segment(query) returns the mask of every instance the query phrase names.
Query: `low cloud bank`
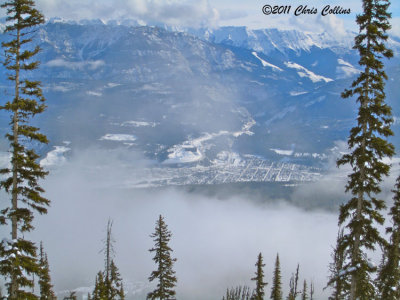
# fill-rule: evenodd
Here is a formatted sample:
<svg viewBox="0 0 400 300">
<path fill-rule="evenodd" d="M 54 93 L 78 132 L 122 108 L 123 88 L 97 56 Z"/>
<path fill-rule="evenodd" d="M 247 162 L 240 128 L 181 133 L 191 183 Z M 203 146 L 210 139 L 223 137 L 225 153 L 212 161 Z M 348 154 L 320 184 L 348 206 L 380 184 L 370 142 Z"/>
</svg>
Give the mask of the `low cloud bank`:
<svg viewBox="0 0 400 300">
<path fill-rule="evenodd" d="M 171 243 L 174 257 L 178 258 L 175 268 L 178 279 L 177 297 L 181 299 L 221 299 L 227 287 L 246 285 L 253 287 L 254 283 L 249 280 L 254 276 L 257 254 L 263 252 L 268 294 L 272 283 L 272 275 L 276 253 L 280 254 L 284 289 L 286 295 L 291 274 L 300 263 L 300 279 L 314 282 L 316 289 L 316 299 L 327 299 L 329 292 L 321 290 L 326 285 L 331 251 L 336 239 L 337 227 L 337 213 L 316 209 L 314 203 L 306 210 L 289 204 L 283 200 L 262 203 L 244 195 L 221 198 L 186 192 L 175 188 L 142 190 L 118 188 L 132 175 L 132 165 L 140 168 L 149 164 L 141 155 L 123 150 L 93 150 L 75 151 L 62 166 L 53 170 L 44 183 L 47 196 L 53 202 L 48 214 L 35 219 L 36 229 L 30 236 L 36 241 L 42 240 L 49 257 L 52 277 L 57 291 L 73 290 L 79 287 L 91 287 L 94 283 L 95 275 L 104 265 L 103 249 L 107 221 L 110 217 L 114 221 L 113 232 L 115 243 L 115 260 L 127 285 L 128 299 L 143 299 L 153 286 L 146 280 L 155 266 L 148 250 L 154 245 L 149 236 L 154 230 L 156 220 L 159 214 L 163 215 L 173 235 Z M 292 196 L 292 201 L 300 207 L 314 195 L 318 194 L 322 202 L 327 194 L 333 199 L 343 194 L 343 184 L 346 175 L 330 174 L 331 181 L 323 181 L 299 187 Z M 377 265 L 380 259 L 378 252 L 372 258 Z M 1 228 L 1 233 L 7 234 L 8 228 Z"/>
<path fill-rule="evenodd" d="M 112 155 L 106 151 L 95 151 L 91 154 L 82 153 L 72 158 L 68 164 L 53 172 L 45 182 L 45 187 L 52 204 L 48 215 L 38 217 L 34 238 L 42 239 L 48 252 L 53 276 L 57 290 L 66 290 L 93 285 L 96 272 L 103 267 L 103 256 L 100 252 L 103 247 L 107 218 L 114 219 L 115 258 L 122 275 L 128 282 L 143 283 L 143 296 L 152 285 L 147 285 L 147 278 L 155 267 L 148 249 L 153 246 L 150 235 L 154 230 L 155 222 L 159 214 L 163 215 L 173 235 L 171 245 L 178 260 L 175 267 L 178 279 L 177 297 L 184 299 L 220 299 L 227 287 L 246 284 L 252 286 L 250 279 L 254 275 L 257 255 L 262 252 L 266 262 L 265 272 L 267 281 L 271 283 L 275 256 L 279 252 L 281 260 L 284 287 L 286 291 L 291 273 L 295 271 L 296 265 L 300 262 L 301 278 L 314 281 L 319 296 L 326 282 L 328 264 L 330 260 L 331 245 L 335 242 L 337 227 L 337 216 L 333 213 L 318 211 L 308 212 L 281 202 L 270 204 L 257 203 L 250 198 L 234 197 L 223 200 L 188 193 L 171 188 L 164 190 L 140 190 L 118 189 L 118 182 L 130 177 L 129 168 L 123 168 L 127 156 L 122 154 Z"/>
</svg>

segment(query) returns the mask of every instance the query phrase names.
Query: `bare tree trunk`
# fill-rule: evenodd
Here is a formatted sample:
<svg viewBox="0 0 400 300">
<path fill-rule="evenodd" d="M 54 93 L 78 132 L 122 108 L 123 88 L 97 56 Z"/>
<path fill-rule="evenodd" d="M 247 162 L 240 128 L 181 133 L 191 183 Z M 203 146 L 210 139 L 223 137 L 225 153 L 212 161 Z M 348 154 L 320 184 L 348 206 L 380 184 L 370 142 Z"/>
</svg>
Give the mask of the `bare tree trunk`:
<svg viewBox="0 0 400 300">
<path fill-rule="evenodd" d="M 107 300 L 111 300 L 111 294 L 110 296 L 111 286 L 110 272 L 110 268 L 111 260 L 110 262 L 111 250 L 111 235 L 112 225 L 112 221 L 108 220 L 107 231 L 106 250 L 106 276 L 105 280 L 106 284 L 106 294 Z"/>
</svg>

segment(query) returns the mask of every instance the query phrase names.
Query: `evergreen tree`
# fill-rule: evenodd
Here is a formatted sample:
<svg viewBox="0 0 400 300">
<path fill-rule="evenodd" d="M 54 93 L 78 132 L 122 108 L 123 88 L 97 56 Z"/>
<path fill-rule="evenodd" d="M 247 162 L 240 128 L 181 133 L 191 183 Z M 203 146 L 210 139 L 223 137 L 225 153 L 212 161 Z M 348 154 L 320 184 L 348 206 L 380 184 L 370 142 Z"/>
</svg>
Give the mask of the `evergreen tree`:
<svg viewBox="0 0 400 300">
<path fill-rule="evenodd" d="M 93 289 L 91 300 L 124 300 L 125 298 L 122 282 L 122 279 L 117 267 L 114 262 L 112 256 L 114 255 L 113 244 L 114 241 L 112 235 L 112 222 L 113 221 L 109 220 L 107 226 L 107 233 L 105 243 L 105 247 L 103 251 L 105 255 L 105 264 L 104 271 L 99 271 L 96 277 L 95 286 L 94 291 Z"/>
<path fill-rule="evenodd" d="M 292 274 L 289 285 L 289 294 L 287 298 L 287 300 L 295 300 L 298 294 L 299 294 L 298 289 L 299 271 L 299 263 L 298 265 L 295 274 Z"/>
<path fill-rule="evenodd" d="M 6 178 L 0 182 L 0 186 L 10 195 L 10 205 L 0 211 L 0 223 L 5 224 L 11 223 L 11 239 L 4 239 L 0 246 L 0 274 L 6 277 L 9 296 L 9 299 L 38 299 L 30 290 L 34 285 L 33 281 L 29 279 L 33 274 L 39 274 L 39 268 L 37 258 L 37 250 L 34 243 L 24 238 L 24 233 L 31 231 L 34 212 L 47 213 L 48 200 L 42 196 L 43 190 L 38 181 L 48 175 L 37 161 L 39 157 L 33 148 L 32 144 L 48 143 L 46 136 L 40 133 L 38 128 L 29 124 L 32 117 L 43 112 L 45 108 L 44 99 L 39 81 L 30 80 L 28 72 L 38 68 L 39 62 L 33 59 L 41 48 L 32 46 L 32 37 L 36 27 L 44 22 L 44 17 L 35 7 L 34 0 L 10 0 L 3 3 L 1 7 L 7 10 L 7 24 L 4 32 L 9 34 L 10 39 L 2 43 L 5 55 L 4 65 L 8 72 L 8 79 L 13 83 L 13 99 L 0 106 L 0 109 L 10 113 L 10 123 L 11 131 L 6 136 L 10 144 L 11 160 L 11 167 L 0 170 L 0 174 Z"/>
<path fill-rule="evenodd" d="M 224 300 L 250 300 L 254 299 L 255 291 L 251 292 L 251 289 L 247 286 L 237 286 L 239 287 L 228 289 L 227 288 L 226 295 L 221 299 Z"/>
<path fill-rule="evenodd" d="M 332 255 L 333 261 L 330 265 L 329 268 L 331 274 L 329 277 L 329 281 L 327 285 L 332 287 L 333 291 L 332 295 L 327 299 L 332 300 L 340 300 L 344 299 L 350 288 L 350 278 L 351 270 L 344 270 L 345 257 L 343 245 L 344 233 L 343 229 L 339 229 L 337 239 L 336 246 L 333 251 Z"/>
<path fill-rule="evenodd" d="M 39 264 L 40 266 L 39 281 L 38 281 L 40 289 L 40 300 L 51 300 L 55 299 L 55 295 L 53 291 L 53 286 L 51 283 L 50 271 L 48 261 L 47 254 L 44 252 L 42 242 L 40 244 L 40 255 Z"/>
<path fill-rule="evenodd" d="M 311 280 L 310 287 L 310 300 L 313 300 L 314 292 L 314 284 Z"/>
<path fill-rule="evenodd" d="M 162 216 L 160 215 L 156 223 L 155 231 L 151 236 L 156 246 L 148 251 L 156 253 L 153 259 L 157 265 L 157 269 L 151 273 L 149 280 L 150 282 L 156 279 L 158 279 L 157 289 L 147 294 L 147 299 L 158 299 L 162 300 L 171 299 L 176 293 L 174 289 L 176 285 L 177 279 L 175 275 L 175 271 L 173 269 L 173 265 L 177 258 L 171 258 L 171 252 L 173 251 L 168 244 L 172 235 L 167 226 Z"/>
<path fill-rule="evenodd" d="M 302 294 L 302 298 L 300 299 L 305 300 L 309 300 L 307 288 L 307 283 L 305 279 L 304 281 Z"/>
<path fill-rule="evenodd" d="M 108 300 L 107 295 L 107 291 L 104 279 L 103 272 L 99 271 L 97 274 L 95 282 L 95 287 L 92 293 L 92 295 L 91 299 L 94 300 Z"/>
<path fill-rule="evenodd" d="M 120 289 L 118 295 L 119 296 L 121 300 L 124 300 L 125 298 L 125 292 L 122 281 L 121 284 Z"/>
<path fill-rule="evenodd" d="M 366 252 L 375 250 L 377 245 L 384 245 L 385 241 L 376 227 L 382 225 L 384 221 L 381 211 L 385 208 L 385 202 L 377 197 L 381 190 L 379 185 L 383 177 L 388 175 L 390 166 L 382 160 L 386 157 L 391 157 L 394 153 L 394 147 L 386 139 L 393 134 L 390 128 L 392 121 L 391 108 L 385 103 L 384 80 L 388 78 L 383 69 L 382 58 L 389 58 L 393 56 L 392 51 L 386 48 L 385 43 L 388 37 L 386 32 L 390 29 L 388 8 L 390 0 L 363 0 L 363 13 L 357 16 L 357 22 L 359 26 L 359 33 L 356 37 L 354 48 L 358 50 L 360 55 L 359 63 L 363 70 L 352 84 L 351 88 L 343 92 L 342 97 L 348 98 L 356 95 L 359 108 L 356 126 L 351 129 L 348 145 L 351 152 L 342 156 L 337 165 L 350 164 L 352 170 L 345 190 L 352 193 L 352 198 L 340 208 L 339 225 L 346 227 L 343 244 L 346 261 L 343 269 L 351 273 L 351 283 L 349 293 L 349 300 L 367 300 L 376 298 L 372 273 L 376 270 L 369 262 Z"/>
<path fill-rule="evenodd" d="M 281 285 L 281 275 L 280 266 L 279 255 L 278 253 L 276 259 L 275 263 L 275 267 L 273 275 L 273 285 L 272 285 L 270 298 L 273 300 L 282 300 L 283 298 L 282 290 Z"/>
<path fill-rule="evenodd" d="M 110 277 L 108 287 L 109 294 L 109 298 L 107 299 L 117 299 L 124 300 L 125 297 L 123 288 L 122 279 L 118 270 L 113 260 L 112 259 L 110 266 Z"/>
<path fill-rule="evenodd" d="M 400 177 L 398 177 L 394 192 L 394 202 L 389 214 L 392 218 L 392 226 L 387 228 L 387 233 L 390 234 L 390 241 L 384 249 L 382 263 L 379 270 L 379 275 L 377 279 L 377 284 L 379 291 L 380 300 L 391 300 L 400 299 L 400 227 Z"/>
<path fill-rule="evenodd" d="M 264 280 L 264 273 L 263 268 L 266 264 L 263 264 L 263 258 L 261 253 L 259 253 L 257 261 L 256 265 L 255 263 L 256 268 L 255 277 L 250 280 L 256 281 L 256 286 L 255 293 L 253 299 L 256 300 L 263 300 L 265 295 L 264 288 L 267 284 Z"/>
</svg>

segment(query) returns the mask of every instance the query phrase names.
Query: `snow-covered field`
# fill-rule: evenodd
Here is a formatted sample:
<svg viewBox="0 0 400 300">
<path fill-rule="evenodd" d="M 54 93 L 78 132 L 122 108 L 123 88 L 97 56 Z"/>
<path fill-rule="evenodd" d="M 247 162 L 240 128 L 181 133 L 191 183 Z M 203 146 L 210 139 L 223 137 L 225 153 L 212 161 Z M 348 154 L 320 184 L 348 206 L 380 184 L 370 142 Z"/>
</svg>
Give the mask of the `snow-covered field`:
<svg viewBox="0 0 400 300">
<path fill-rule="evenodd" d="M 179 145 L 175 145 L 168 150 L 169 153 L 168 158 L 164 163 L 169 164 L 186 163 L 199 161 L 205 158 L 205 152 L 209 146 L 208 142 L 216 138 L 223 136 L 231 136 L 236 138 L 243 134 L 250 135 L 254 134 L 249 130 L 257 123 L 252 119 L 243 125 L 242 130 L 235 132 L 224 131 L 220 131 L 216 133 L 205 133 L 201 136 L 197 138 L 190 139 Z"/>
</svg>

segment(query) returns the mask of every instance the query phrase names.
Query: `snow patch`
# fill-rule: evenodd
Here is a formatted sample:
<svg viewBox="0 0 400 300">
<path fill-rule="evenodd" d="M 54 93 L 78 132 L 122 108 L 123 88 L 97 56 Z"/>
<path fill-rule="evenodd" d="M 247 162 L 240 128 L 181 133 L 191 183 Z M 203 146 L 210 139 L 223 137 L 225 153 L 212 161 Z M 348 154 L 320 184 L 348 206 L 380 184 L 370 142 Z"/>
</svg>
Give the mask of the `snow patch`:
<svg viewBox="0 0 400 300">
<path fill-rule="evenodd" d="M 324 160 L 328 158 L 326 154 L 312 153 L 302 153 L 296 152 L 295 154 L 294 152 L 294 157 L 298 158 L 303 157 L 311 158 L 317 159 Z"/>
<path fill-rule="evenodd" d="M 353 68 L 354 68 L 354 66 L 350 64 L 351 63 L 345 61 L 342 59 L 338 59 L 337 62 L 338 60 L 338 64 L 346 66 Z"/>
<path fill-rule="evenodd" d="M 64 154 L 65 153 L 71 150 L 70 148 L 63 146 L 54 146 L 54 150 L 51 151 L 47 153 L 46 157 L 40 161 L 40 165 L 44 167 L 56 166 L 60 166 L 64 164 L 66 161 Z"/>
<path fill-rule="evenodd" d="M 239 154 L 235 152 L 223 151 L 222 151 L 217 154 L 217 159 L 212 162 L 217 165 L 228 164 L 228 165 L 237 167 L 241 165 L 243 162 L 243 161 Z"/>
<path fill-rule="evenodd" d="M 175 146 L 171 149 L 171 153 L 168 155 L 168 159 L 163 163 L 186 163 L 195 162 L 203 159 L 203 155 L 200 151 L 199 149 L 190 147 L 190 144 L 185 144 L 180 147 L 179 146 L 175 147 Z"/>
<path fill-rule="evenodd" d="M 284 71 L 280 68 L 268 62 L 267 62 L 261 58 L 260 58 L 256 52 L 252 52 L 252 55 L 256 57 L 256 58 L 260 60 L 260 61 L 264 67 L 269 67 L 273 69 L 275 71 L 282 71 L 280 72 Z"/>
<path fill-rule="evenodd" d="M 125 142 L 134 141 L 137 139 L 134 135 L 124 134 L 106 134 L 99 139 L 100 140 L 119 141 Z"/>
<path fill-rule="evenodd" d="M 234 137 L 238 137 L 244 134 L 248 135 L 250 136 L 255 134 L 249 130 L 256 124 L 256 121 L 252 119 L 245 124 L 243 126 L 241 131 L 235 132 L 233 134 Z"/>
<path fill-rule="evenodd" d="M 337 73 L 339 79 L 342 79 L 352 77 L 360 73 L 360 70 L 355 67 L 348 62 L 347 62 L 342 59 L 338 59 L 337 61 L 339 65 L 336 69 L 336 73 Z"/>
<path fill-rule="evenodd" d="M 168 164 L 172 163 L 186 163 L 199 161 L 204 158 L 204 151 L 206 150 L 205 142 L 214 138 L 218 136 L 230 134 L 226 131 L 221 131 L 217 133 L 206 133 L 202 136 L 198 138 L 186 141 L 179 145 L 175 145 L 168 150 L 170 153 L 167 160 L 163 162 Z"/>
<path fill-rule="evenodd" d="M 309 93 L 307 92 L 306 92 L 302 91 L 304 92 L 291 91 L 289 94 L 292 96 L 298 96 L 301 95 Z"/>
<path fill-rule="evenodd" d="M 105 65 L 105 63 L 103 60 L 89 61 L 81 61 L 75 62 L 67 61 L 61 58 L 56 58 L 58 59 L 51 60 L 46 63 L 45 66 L 50 67 L 58 67 L 70 69 L 75 70 L 79 70 L 88 69 L 93 71 Z"/>
<path fill-rule="evenodd" d="M 257 123 L 251 118 L 247 123 L 244 124 L 241 131 L 234 132 L 224 131 L 220 131 L 217 133 L 205 133 L 201 136 L 195 139 L 190 139 L 179 145 L 175 145 L 168 149 L 169 154 L 168 159 L 164 161 L 165 164 L 184 163 L 196 162 L 202 160 L 205 156 L 205 152 L 209 147 L 206 142 L 220 136 L 229 136 L 238 137 L 243 134 L 250 135 L 255 134 L 249 130 Z"/>
<path fill-rule="evenodd" d="M 64 93 L 70 91 L 70 89 L 64 86 L 58 85 L 56 85 L 51 88 L 51 89 L 56 92 L 62 92 Z"/>
<path fill-rule="evenodd" d="M 303 78 L 304 77 L 308 78 L 314 83 L 318 82 L 323 81 L 327 83 L 333 81 L 333 79 L 329 78 L 319 75 L 316 74 L 302 66 L 296 63 L 290 62 L 285 62 L 285 65 L 289 68 L 296 69 L 299 76 Z"/>
<path fill-rule="evenodd" d="M 91 91 L 87 91 L 86 94 L 92 96 L 101 97 L 102 95 L 102 93 L 101 92 Z"/>
<path fill-rule="evenodd" d="M 289 150 L 275 149 L 271 148 L 270 150 L 275 152 L 276 153 L 280 155 L 290 156 L 293 155 L 294 151 L 293 150 Z"/>
<path fill-rule="evenodd" d="M 109 88 L 113 88 L 121 85 L 122 84 L 114 83 L 106 83 L 108 84 L 104 87 Z"/>
<path fill-rule="evenodd" d="M 121 124 L 121 126 L 126 127 L 156 127 L 159 123 L 152 122 L 140 121 L 126 121 Z"/>
</svg>

